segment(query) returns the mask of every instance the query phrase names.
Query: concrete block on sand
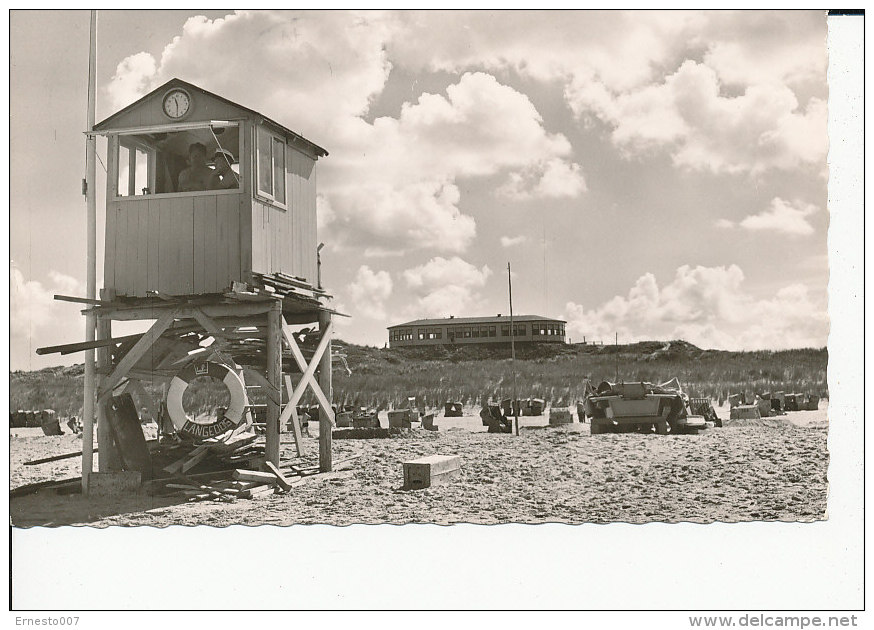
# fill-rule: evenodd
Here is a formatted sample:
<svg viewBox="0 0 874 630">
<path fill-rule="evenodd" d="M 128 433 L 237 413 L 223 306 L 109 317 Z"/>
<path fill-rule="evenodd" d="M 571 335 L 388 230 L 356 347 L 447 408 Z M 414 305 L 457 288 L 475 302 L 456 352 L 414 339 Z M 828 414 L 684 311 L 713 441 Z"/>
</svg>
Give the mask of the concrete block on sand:
<svg viewBox="0 0 874 630">
<path fill-rule="evenodd" d="M 410 490 L 426 488 L 448 482 L 460 474 L 461 461 L 459 456 L 443 455 L 432 455 L 403 463 L 404 489 Z"/>
<path fill-rule="evenodd" d="M 730 409 L 730 419 L 760 419 L 761 417 L 758 406 L 756 405 L 739 405 Z"/>
<path fill-rule="evenodd" d="M 549 425 L 560 425 L 573 423 L 573 417 L 570 411 L 566 409 L 551 409 L 549 412 Z"/>
<path fill-rule="evenodd" d="M 408 409 L 404 410 L 394 410 L 388 412 L 389 428 L 411 428 L 411 410 Z"/>
<path fill-rule="evenodd" d="M 117 497 L 140 493 L 142 486 L 142 474 L 138 471 L 113 471 L 111 472 L 93 472 L 89 474 L 88 485 L 89 495 L 96 497 Z"/>
</svg>

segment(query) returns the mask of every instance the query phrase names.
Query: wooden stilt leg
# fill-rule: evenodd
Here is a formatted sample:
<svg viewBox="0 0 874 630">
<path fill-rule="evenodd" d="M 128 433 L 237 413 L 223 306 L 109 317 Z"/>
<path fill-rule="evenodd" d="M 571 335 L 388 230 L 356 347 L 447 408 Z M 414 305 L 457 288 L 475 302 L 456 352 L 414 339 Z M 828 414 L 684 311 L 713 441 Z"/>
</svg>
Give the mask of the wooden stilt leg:
<svg viewBox="0 0 874 630">
<path fill-rule="evenodd" d="M 319 459 L 321 472 L 328 472 L 332 470 L 332 420 L 329 406 L 327 410 L 320 406 L 319 417 Z M 324 393 L 328 403 L 332 403 L 332 371 L 331 342 L 329 341 L 320 362 L 319 381 L 320 388 Z M 319 327 L 323 334 L 331 334 L 330 328 L 331 316 L 329 312 L 321 311 L 319 317 Z"/>
<path fill-rule="evenodd" d="M 97 401 L 97 430 L 99 455 L 98 460 L 98 471 L 103 472 L 118 470 L 122 469 L 120 454 L 114 439 L 108 416 L 109 411 L 108 407 L 110 403 L 109 396 Z M 111 351 L 109 347 L 104 347 L 97 350 L 97 362 L 98 380 L 99 386 L 106 378 L 106 373 L 111 367 Z M 97 326 L 97 340 L 111 338 L 111 320 L 104 317 L 98 317 Z"/>
<path fill-rule="evenodd" d="M 281 391 L 282 369 L 281 359 L 282 353 L 281 303 L 277 301 L 268 313 L 267 355 L 266 378 L 275 391 Z M 279 466 L 280 425 L 280 400 L 275 396 L 267 396 L 266 445 L 265 455 L 268 462 Z"/>
</svg>

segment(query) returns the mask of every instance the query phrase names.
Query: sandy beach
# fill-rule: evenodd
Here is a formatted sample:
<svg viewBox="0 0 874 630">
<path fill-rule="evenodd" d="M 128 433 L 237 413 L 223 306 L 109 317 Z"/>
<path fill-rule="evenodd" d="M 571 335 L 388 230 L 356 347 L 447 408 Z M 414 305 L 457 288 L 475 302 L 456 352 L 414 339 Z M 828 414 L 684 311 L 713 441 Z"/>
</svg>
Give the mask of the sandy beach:
<svg viewBox="0 0 874 630">
<path fill-rule="evenodd" d="M 759 420 L 725 420 L 725 426 L 695 435 L 662 436 L 634 434 L 590 435 L 588 423 L 548 427 L 548 416 L 522 418 L 520 436 L 486 433 L 478 417 L 437 418 L 438 432 L 416 428 L 388 439 L 334 440 L 335 471 L 314 477 L 289 493 L 250 500 L 188 503 L 182 496 L 158 497 L 144 495 L 112 500 L 87 500 L 81 494 L 57 495 L 49 490 L 11 500 L 12 524 L 23 527 L 43 525 L 210 525 L 402 523 L 590 523 L 671 521 L 726 522 L 759 520 L 812 521 L 826 516 L 828 452 L 826 402 L 816 411 L 805 411 Z M 80 458 L 26 467 L 24 461 L 82 449 L 80 439 L 73 435 L 46 437 L 29 428 L 11 430 L 11 486 L 80 475 Z M 462 457 L 462 474 L 449 484 L 413 491 L 403 490 L 402 462 L 432 454 L 450 454 Z M 307 437 L 303 462 L 316 463 L 318 456 L 317 439 Z M 282 457 L 293 458 L 289 435 L 283 435 Z M 728 409 L 719 409 L 720 417 L 727 417 Z"/>
</svg>

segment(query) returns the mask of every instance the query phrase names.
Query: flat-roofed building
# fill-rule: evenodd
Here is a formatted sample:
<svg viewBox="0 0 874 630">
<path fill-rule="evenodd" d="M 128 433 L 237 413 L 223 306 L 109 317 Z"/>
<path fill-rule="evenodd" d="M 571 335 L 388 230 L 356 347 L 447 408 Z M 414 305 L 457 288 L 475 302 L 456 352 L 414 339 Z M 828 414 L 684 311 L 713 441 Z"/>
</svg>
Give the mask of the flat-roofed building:
<svg viewBox="0 0 874 630">
<path fill-rule="evenodd" d="M 491 317 L 454 317 L 435 319 L 420 319 L 388 327 L 390 347 L 414 347 L 446 344 L 453 345 L 511 343 L 511 320 L 509 316 L 498 315 Z M 546 342 L 565 343 L 565 321 L 536 315 L 521 315 L 513 317 L 514 336 L 517 343 L 526 342 L 539 343 Z"/>
</svg>

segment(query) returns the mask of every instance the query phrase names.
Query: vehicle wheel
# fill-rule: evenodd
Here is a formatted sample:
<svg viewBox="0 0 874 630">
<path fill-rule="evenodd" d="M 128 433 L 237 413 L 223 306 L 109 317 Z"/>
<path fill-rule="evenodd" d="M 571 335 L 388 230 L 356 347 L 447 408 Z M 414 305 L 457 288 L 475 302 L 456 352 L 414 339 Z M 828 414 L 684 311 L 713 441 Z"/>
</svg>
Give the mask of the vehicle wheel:
<svg viewBox="0 0 874 630">
<path fill-rule="evenodd" d="M 660 435 L 668 435 L 668 426 L 666 421 L 664 421 L 655 423 L 656 433 Z"/>
<path fill-rule="evenodd" d="M 600 423 L 596 418 L 592 418 L 590 425 L 590 435 L 596 435 L 602 433 L 602 428 Z"/>
</svg>

